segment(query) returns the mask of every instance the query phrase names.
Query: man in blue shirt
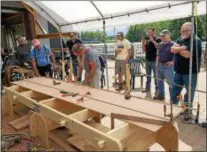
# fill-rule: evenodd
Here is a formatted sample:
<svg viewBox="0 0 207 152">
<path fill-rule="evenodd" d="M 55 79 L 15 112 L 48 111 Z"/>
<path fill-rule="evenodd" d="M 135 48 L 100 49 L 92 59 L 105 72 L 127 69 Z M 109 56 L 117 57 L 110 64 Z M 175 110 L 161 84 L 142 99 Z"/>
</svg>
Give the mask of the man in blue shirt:
<svg viewBox="0 0 207 152">
<path fill-rule="evenodd" d="M 55 59 L 54 55 L 49 48 L 45 47 L 44 45 L 42 46 L 40 45 L 40 41 L 36 39 L 35 38 L 32 42 L 32 44 L 34 47 L 35 48 L 31 51 L 30 56 L 32 60 L 32 66 L 38 76 L 46 76 L 46 73 L 49 73 L 49 76 L 52 77 L 52 73 L 50 57 L 51 57 L 53 64 L 53 68 L 55 65 Z"/>
<path fill-rule="evenodd" d="M 174 61 L 173 63 L 173 58 L 174 54 L 172 53 L 171 52 L 171 48 L 174 44 L 174 42 L 172 42 L 170 38 L 170 34 L 169 30 L 165 29 L 166 30 L 162 30 L 160 34 L 160 37 L 162 41 L 158 46 L 158 52 L 157 63 L 158 61 L 157 70 L 157 76 L 158 90 L 159 90 L 157 95 L 154 98 L 154 100 L 164 100 L 165 98 L 164 80 L 166 79 L 167 82 L 169 86 L 170 98 L 171 96 L 171 95 L 173 76 L 174 71 L 173 67 Z"/>
</svg>

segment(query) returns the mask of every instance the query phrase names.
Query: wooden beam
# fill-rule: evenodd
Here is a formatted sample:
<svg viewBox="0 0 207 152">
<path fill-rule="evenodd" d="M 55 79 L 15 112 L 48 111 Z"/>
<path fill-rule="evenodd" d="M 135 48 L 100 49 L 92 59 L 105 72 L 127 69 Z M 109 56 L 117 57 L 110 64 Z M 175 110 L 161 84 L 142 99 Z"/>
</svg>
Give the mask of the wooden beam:
<svg viewBox="0 0 207 152">
<path fill-rule="evenodd" d="M 22 1 L 20 2 L 23 7 L 33 15 L 34 15 L 34 13 L 31 7 L 26 4 Z"/>
<path fill-rule="evenodd" d="M 37 35 L 36 36 L 38 39 L 43 38 L 60 38 L 60 33 L 51 33 L 51 34 Z M 68 36 L 68 38 L 70 33 L 61 33 L 61 36 L 66 37 Z"/>
<path fill-rule="evenodd" d="M 74 149 L 64 142 L 54 134 L 50 132 L 49 131 L 49 136 L 50 140 L 51 140 L 61 147 L 64 151 L 76 151 Z"/>
<path fill-rule="evenodd" d="M 12 15 L 12 16 L 7 18 L 4 20 L 1 21 L 5 22 L 12 19 L 17 17 L 21 15 L 19 14 L 14 14 L 16 15 Z"/>
<path fill-rule="evenodd" d="M 36 21 L 37 25 L 42 32 L 44 34 L 48 34 L 45 30 L 41 25 L 39 21 L 37 19 Z"/>
<path fill-rule="evenodd" d="M 29 115 L 24 115 L 26 116 L 23 116 L 19 118 L 9 122 L 9 126 L 10 124 L 15 130 L 19 131 L 24 129 L 28 127 L 29 127 Z"/>
<path fill-rule="evenodd" d="M 111 129 L 114 129 L 114 120 L 115 118 L 123 120 L 129 120 L 133 121 L 146 123 L 151 124 L 162 125 L 164 125 L 170 122 L 165 121 L 157 120 L 146 118 L 134 116 L 132 116 L 120 114 L 111 113 Z"/>
</svg>

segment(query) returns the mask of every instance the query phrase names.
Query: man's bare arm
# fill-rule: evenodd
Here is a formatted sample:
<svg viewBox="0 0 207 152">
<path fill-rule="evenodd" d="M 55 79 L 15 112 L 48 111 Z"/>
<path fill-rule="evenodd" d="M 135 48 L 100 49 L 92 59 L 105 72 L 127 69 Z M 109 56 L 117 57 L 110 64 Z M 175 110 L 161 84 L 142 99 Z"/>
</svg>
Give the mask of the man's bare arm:
<svg viewBox="0 0 207 152">
<path fill-rule="evenodd" d="M 145 52 L 146 52 L 146 41 L 143 37 L 142 39 L 142 51 Z"/>
<path fill-rule="evenodd" d="M 186 58 L 190 58 L 190 52 L 188 51 L 182 51 L 181 50 L 180 55 Z"/>
<path fill-rule="evenodd" d="M 50 51 L 50 55 L 52 59 L 53 65 L 55 65 L 55 57 L 53 53 L 51 52 Z"/>
<path fill-rule="evenodd" d="M 155 38 L 150 37 L 150 41 L 153 43 L 156 48 L 158 48 L 158 44 L 159 45 L 154 39 Z"/>
<path fill-rule="evenodd" d="M 171 53 L 178 53 L 182 51 L 186 51 L 187 47 L 185 46 L 179 46 L 178 44 L 174 44 L 171 48 Z"/>
<path fill-rule="evenodd" d="M 37 68 L 35 59 L 32 59 L 31 61 L 33 70 L 34 70 L 38 77 L 39 76 L 40 76 Z"/>
</svg>

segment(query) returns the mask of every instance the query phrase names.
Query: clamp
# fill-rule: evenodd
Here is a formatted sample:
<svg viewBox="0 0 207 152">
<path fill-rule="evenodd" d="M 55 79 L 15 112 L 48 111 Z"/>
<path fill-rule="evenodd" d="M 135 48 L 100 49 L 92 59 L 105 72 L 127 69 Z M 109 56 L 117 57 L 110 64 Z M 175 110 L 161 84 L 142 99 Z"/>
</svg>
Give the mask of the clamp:
<svg viewBox="0 0 207 152">
<path fill-rule="evenodd" d="M 91 93 L 90 92 L 86 92 L 81 98 L 77 99 L 76 103 L 77 101 L 77 103 L 84 102 L 84 97 L 88 96 L 86 95 L 91 95 Z"/>
<path fill-rule="evenodd" d="M 62 83 L 60 82 L 56 82 L 54 79 L 53 81 L 53 85 L 60 85 Z"/>
</svg>

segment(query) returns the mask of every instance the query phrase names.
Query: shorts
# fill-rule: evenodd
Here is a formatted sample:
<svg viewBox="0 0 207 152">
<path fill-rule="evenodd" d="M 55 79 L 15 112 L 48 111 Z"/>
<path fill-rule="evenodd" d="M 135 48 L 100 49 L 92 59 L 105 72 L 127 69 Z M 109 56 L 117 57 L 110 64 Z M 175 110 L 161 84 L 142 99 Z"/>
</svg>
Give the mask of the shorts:
<svg viewBox="0 0 207 152">
<path fill-rule="evenodd" d="M 116 75 L 120 73 L 123 74 L 125 74 L 126 70 L 126 65 L 125 60 L 116 60 L 115 63 L 115 73 Z"/>
<path fill-rule="evenodd" d="M 38 71 L 41 76 L 47 76 L 47 72 L 49 75 L 49 77 L 52 77 L 52 73 L 51 64 L 48 64 L 48 65 L 40 67 L 41 66 L 37 66 Z"/>
</svg>

